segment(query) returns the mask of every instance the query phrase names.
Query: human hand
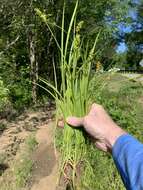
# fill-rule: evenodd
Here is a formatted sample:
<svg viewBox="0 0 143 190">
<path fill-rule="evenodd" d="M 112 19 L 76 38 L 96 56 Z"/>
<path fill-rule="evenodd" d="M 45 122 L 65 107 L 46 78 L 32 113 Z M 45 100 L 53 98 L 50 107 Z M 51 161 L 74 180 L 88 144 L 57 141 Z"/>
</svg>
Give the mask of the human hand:
<svg viewBox="0 0 143 190">
<path fill-rule="evenodd" d="M 91 136 L 92 136 L 95 142 L 96 147 L 101 150 L 107 152 L 107 151 L 111 152 L 114 144 L 118 137 L 124 134 L 126 134 L 126 132 L 119 127 L 111 118 L 107 113 L 102 106 L 97 104 L 93 104 L 90 111 L 86 116 L 81 118 L 75 117 L 68 117 L 66 120 L 66 122 L 70 125 L 74 127 L 79 127 L 83 126 L 87 133 Z M 62 126 L 62 122 L 60 125 Z"/>
</svg>

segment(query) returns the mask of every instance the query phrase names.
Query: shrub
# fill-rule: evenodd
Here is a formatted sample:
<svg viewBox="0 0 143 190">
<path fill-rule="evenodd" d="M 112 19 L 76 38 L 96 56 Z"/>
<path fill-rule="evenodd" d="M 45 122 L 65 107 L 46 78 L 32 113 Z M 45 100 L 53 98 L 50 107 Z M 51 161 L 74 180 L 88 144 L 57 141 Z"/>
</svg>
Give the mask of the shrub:
<svg viewBox="0 0 143 190">
<path fill-rule="evenodd" d="M 9 90 L 5 87 L 3 82 L 1 78 L 0 79 L 0 112 L 4 111 L 4 110 L 9 103 Z"/>
</svg>

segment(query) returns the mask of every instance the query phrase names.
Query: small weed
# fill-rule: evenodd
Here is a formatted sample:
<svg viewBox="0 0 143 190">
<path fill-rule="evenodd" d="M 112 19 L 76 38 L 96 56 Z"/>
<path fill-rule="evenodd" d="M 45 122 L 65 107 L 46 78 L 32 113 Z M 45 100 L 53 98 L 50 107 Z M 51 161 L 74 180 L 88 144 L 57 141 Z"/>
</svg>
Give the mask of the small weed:
<svg viewBox="0 0 143 190">
<path fill-rule="evenodd" d="M 37 142 L 34 135 L 30 135 L 32 136 L 29 136 L 26 142 L 26 143 L 28 147 L 29 152 L 33 152 L 35 149 L 38 143 Z"/>
</svg>

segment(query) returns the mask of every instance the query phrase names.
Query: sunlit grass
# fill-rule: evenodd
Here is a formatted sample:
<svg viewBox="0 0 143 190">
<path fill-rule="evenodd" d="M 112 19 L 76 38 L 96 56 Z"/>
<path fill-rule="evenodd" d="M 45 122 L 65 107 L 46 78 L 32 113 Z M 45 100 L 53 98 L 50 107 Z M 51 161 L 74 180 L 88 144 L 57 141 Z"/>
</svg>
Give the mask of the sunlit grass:
<svg viewBox="0 0 143 190">
<path fill-rule="evenodd" d="M 62 116 L 65 120 L 67 116 L 74 115 L 78 116 L 82 116 L 86 114 L 90 103 L 89 100 L 90 95 L 89 92 L 89 84 L 91 76 L 91 65 L 93 60 L 95 56 L 95 49 L 99 34 L 97 36 L 93 45 L 93 47 L 89 48 L 89 44 L 84 45 L 81 39 L 80 32 L 83 22 L 76 23 L 76 16 L 78 5 L 78 0 L 75 6 L 71 20 L 69 24 L 68 30 L 69 31 L 65 32 L 65 7 L 63 10 L 62 24 L 61 31 L 61 44 L 59 45 L 58 41 L 54 35 L 47 20 L 44 16 L 40 11 L 36 9 L 37 14 L 39 15 L 46 24 L 50 30 L 55 41 L 59 49 L 60 53 L 60 60 L 61 82 L 61 87 L 59 91 L 57 87 L 57 83 L 58 84 L 55 67 L 54 68 L 55 82 L 55 86 L 54 86 L 45 80 L 41 79 L 42 82 L 48 86 L 45 88 L 41 86 L 43 88 L 55 99 L 56 103 L 56 107 L 58 115 Z M 71 183 L 73 189 L 76 189 L 76 184 L 77 168 L 80 163 L 84 161 L 84 166 L 85 168 L 87 163 L 86 160 L 87 144 L 88 139 L 84 137 L 82 129 L 77 130 L 72 128 L 65 123 L 63 134 L 61 150 L 62 157 L 61 162 L 61 166 L 60 170 L 62 175 Z M 70 168 L 71 172 L 70 176 L 66 173 L 67 168 Z M 89 162 L 88 165 L 89 168 Z"/>
</svg>

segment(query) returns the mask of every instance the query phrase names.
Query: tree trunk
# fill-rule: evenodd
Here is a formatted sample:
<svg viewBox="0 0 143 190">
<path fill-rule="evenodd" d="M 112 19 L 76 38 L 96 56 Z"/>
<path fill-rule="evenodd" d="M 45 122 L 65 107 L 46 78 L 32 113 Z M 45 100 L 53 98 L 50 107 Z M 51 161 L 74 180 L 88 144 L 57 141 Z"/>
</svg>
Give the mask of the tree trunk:
<svg viewBox="0 0 143 190">
<path fill-rule="evenodd" d="M 29 55 L 30 61 L 31 71 L 30 76 L 31 74 L 32 90 L 32 95 L 33 103 L 36 104 L 37 100 L 37 89 L 38 73 L 38 62 L 36 58 L 36 49 L 34 39 L 34 34 L 31 32 L 29 32 Z"/>
</svg>

